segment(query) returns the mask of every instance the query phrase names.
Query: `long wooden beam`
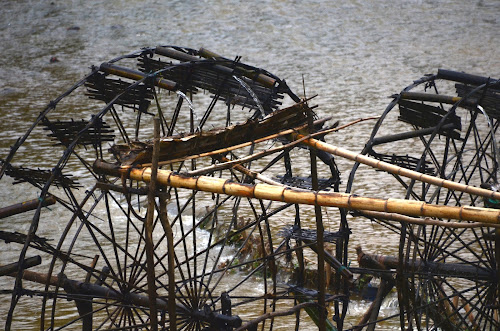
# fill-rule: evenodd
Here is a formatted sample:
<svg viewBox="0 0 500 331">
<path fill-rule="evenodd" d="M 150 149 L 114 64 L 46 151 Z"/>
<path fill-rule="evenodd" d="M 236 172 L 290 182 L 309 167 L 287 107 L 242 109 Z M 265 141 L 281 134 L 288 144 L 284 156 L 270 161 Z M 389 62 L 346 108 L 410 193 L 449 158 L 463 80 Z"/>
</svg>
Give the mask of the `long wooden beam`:
<svg viewBox="0 0 500 331">
<path fill-rule="evenodd" d="M 168 170 L 158 170 L 157 183 L 161 185 L 229 195 L 291 203 L 337 207 L 355 210 L 368 210 L 395 213 L 411 216 L 421 216 L 445 218 L 494 224 L 500 224 L 500 210 L 467 206 L 449 206 L 428 204 L 422 201 L 413 201 L 401 199 L 386 199 L 370 198 L 334 192 L 297 190 L 287 187 L 262 184 L 249 185 L 232 182 L 224 179 L 205 176 L 195 177 L 187 177 Z M 150 182 L 152 170 L 148 167 L 139 169 L 131 168 L 124 168 L 98 160 L 94 164 L 94 170 L 99 173 L 119 177 L 124 177 L 139 181 Z"/>
</svg>

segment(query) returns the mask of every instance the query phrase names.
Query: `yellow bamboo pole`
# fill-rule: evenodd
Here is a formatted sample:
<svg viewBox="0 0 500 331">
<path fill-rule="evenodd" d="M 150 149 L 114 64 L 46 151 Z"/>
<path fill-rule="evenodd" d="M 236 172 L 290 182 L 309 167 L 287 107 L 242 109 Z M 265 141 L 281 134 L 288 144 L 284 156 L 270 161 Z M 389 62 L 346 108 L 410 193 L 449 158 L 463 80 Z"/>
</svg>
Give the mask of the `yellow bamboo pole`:
<svg viewBox="0 0 500 331">
<path fill-rule="evenodd" d="M 359 212 L 362 215 L 366 217 L 373 218 L 381 219 L 398 222 L 403 222 L 420 225 L 438 226 L 442 227 L 455 228 L 471 228 L 488 227 L 486 226 L 494 227 L 500 230 L 500 224 L 488 224 L 476 222 L 472 223 L 462 222 L 453 222 L 441 221 L 428 218 L 419 218 L 411 217 L 399 214 L 392 213 L 388 213 L 364 210 Z"/>
<path fill-rule="evenodd" d="M 394 174 L 431 184 L 443 187 L 450 189 L 497 200 L 500 200 L 500 192 L 497 192 L 444 179 L 428 175 L 401 167 L 369 157 L 365 155 L 353 152 L 343 148 L 335 146 L 329 144 L 312 138 L 302 140 L 302 143 L 314 148 L 327 152 L 331 154 L 351 160 Z M 307 136 L 293 132 L 290 136 L 294 139 L 302 139 Z"/>
<path fill-rule="evenodd" d="M 419 216 L 445 218 L 494 224 L 500 224 L 500 210 L 468 206 L 449 206 L 428 204 L 422 201 L 413 201 L 401 199 L 388 199 L 370 198 L 334 192 L 318 191 L 299 191 L 291 188 L 258 183 L 254 185 L 242 184 L 219 178 L 205 176 L 195 177 L 187 177 L 168 170 L 158 170 L 157 179 L 158 185 L 169 186 L 221 194 L 291 203 L 313 205 L 337 207 L 355 210 L 369 210 L 390 213 L 397 213 L 409 216 Z M 114 176 L 123 176 L 134 180 L 147 182 L 151 181 L 151 168 L 136 169 L 132 168 L 121 168 L 98 159 L 94 164 L 94 171 Z"/>
</svg>

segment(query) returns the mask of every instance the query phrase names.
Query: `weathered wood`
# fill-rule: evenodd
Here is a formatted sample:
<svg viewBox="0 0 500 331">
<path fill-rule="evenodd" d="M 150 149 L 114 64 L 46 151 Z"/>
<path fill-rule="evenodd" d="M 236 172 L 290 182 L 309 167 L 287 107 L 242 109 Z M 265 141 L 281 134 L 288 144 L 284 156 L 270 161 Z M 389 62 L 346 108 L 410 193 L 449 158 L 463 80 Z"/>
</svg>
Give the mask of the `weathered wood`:
<svg viewBox="0 0 500 331">
<path fill-rule="evenodd" d="M 7 264 L 9 265 L 0 266 L 0 276 L 9 275 L 7 274 L 16 273 L 19 269 L 19 262 L 14 262 L 16 263 Z M 22 268 L 25 269 L 41 264 L 41 257 L 39 256 L 36 256 L 25 259 L 22 265 Z"/>
<path fill-rule="evenodd" d="M 476 280 L 491 280 L 495 277 L 494 273 L 478 266 L 468 265 L 461 263 L 443 263 L 431 261 L 426 261 L 418 259 L 411 259 L 403 263 L 404 267 L 411 269 L 414 273 L 423 272 L 430 272 L 434 275 L 444 275 L 452 277 Z M 388 269 L 396 269 L 399 265 L 399 258 L 392 256 L 372 254 L 365 254 L 367 258 L 368 258 L 379 263 Z"/>
<path fill-rule="evenodd" d="M 158 170 L 158 181 L 159 185 L 191 189 L 201 191 L 245 197 L 302 204 L 337 207 L 355 210 L 369 210 L 403 214 L 410 216 L 423 216 L 455 219 L 496 224 L 500 224 L 500 210 L 468 206 L 449 206 L 428 204 L 422 201 L 412 201 L 401 199 L 386 199 L 370 198 L 336 192 L 314 191 L 306 192 L 285 187 L 262 184 L 251 185 L 236 183 L 220 178 L 201 176 L 196 178 L 180 175 L 168 170 Z M 151 168 L 136 169 L 116 166 L 98 159 L 94 164 L 94 170 L 99 173 L 120 177 L 123 176 L 135 180 L 149 182 L 151 177 Z"/>
<path fill-rule="evenodd" d="M 271 116 L 259 120 L 248 119 L 245 123 L 232 126 L 224 129 L 205 131 L 190 135 L 182 136 L 174 136 L 160 139 L 160 145 L 159 160 L 163 161 L 191 155 L 198 154 L 239 144 L 268 136 L 279 131 L 301 126 L 305 123 L 305 112 L 310 108 L 304 103 L 300 103 L 293 106 L 274 112 Z M 152 148 L 152 144 L 140 144 L 136 143 L 135 146 L 123 145 L 116 145 L 111 148 L 111 151 L 123 165 L 128 165 L 140 163 L 151 162 Z"/>
</svg>

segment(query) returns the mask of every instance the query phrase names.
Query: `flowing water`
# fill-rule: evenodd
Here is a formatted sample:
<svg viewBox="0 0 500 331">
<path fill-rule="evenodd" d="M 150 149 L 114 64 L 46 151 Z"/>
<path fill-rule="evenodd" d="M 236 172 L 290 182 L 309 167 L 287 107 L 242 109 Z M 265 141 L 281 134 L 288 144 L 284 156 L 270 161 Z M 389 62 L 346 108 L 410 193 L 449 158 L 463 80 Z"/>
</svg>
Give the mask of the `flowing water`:
<svg viewBox="0 0 500 331">
<path fill-rule="evenodd" d="M 319 116 L 330 116 L 344 124 L 356 119 L 379 115 L 390 101 L 389 97 L 425 74 L 436 73 L 438 68 L 443 68 L 500 78 L 500 2 L 496 0 L 435 0 L 295 1 L 291 0 L 269 1 L 158 1 L 154 0 L 102 1 L 46 1 L 2 0 L 0 12 L 0 113 L 0 157 L 5 158 L 11 146 L 28 128 L 48 102 L 66 90 L 90 71 L 89 67 L 146 46 L 178 45 L 197 49 L 203 47 L 229 58 L 242 57 L 242 61 L 265 69 L 286 80 L 296 94 L 319 95 L 314 99 Z M 327 137 L 328 142 L 355 151 L 361 151 L 375 122 L 367 120 L 344 132 Z M 374 224 L 355 229 L 351 239 L 352 248 L 361 243 L 367 252 L 393 254 L 384 235 L 372 236 L 373 231 L 383 231 Z M 23 186 L 9 186 L 0 191 L 1 206 L 37 196 L 26 196 Z M 53 146 L 32 144 L 25 147 L 38 153 L 32 156 L 40 165 L 51 164 Z M 361 174 L 355 184 L 361 189 L 376 191 L 380 187 L 393 184 L 388 177 L 386 183 Z M 26 232 L 30 223 L 19 218 L 15 225 L 0 219 L 0 230 Z M 86 106 L 86 99 L 65 111 L 74 113 L 75 118 L 87 118 L 92 112 Z M 53 228 L 42 230 L 46 233 L 61 233 L 67 218 L 62 215 L 60 224 L 54 217 Z M 337 160 L 345 185 L 352 163 L 342 160 Z M 9 295 L 2 297 L 0 305 L 0 325 L 4 325 L 4 318 L 10 299 Z M 1 265 L 15 260 L 16 252 L 9 246 L 0 259 Z M 367 303 L 359 302 L 351 305 L 349 313 L 356 317 L 366 309 Z M 326 217 L 327 228 L 335 229 L 339 222 L 333 217 Z M 390 301 L 383 306 L 389 315 L 395 310 Z M 395 121 L 384 129 L 391 131 L 401 124 Z"/>
</svg>

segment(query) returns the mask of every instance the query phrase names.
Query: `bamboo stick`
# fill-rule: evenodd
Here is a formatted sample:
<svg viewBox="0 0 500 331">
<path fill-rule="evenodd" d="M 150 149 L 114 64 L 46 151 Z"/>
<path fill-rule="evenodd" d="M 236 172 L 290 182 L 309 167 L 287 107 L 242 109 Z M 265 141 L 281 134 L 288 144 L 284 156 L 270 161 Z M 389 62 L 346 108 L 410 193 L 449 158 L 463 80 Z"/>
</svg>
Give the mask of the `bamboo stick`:
<svg viewBox="0 0 500 331">
<path fill-rule="evenodd" d="M 151 168 L 148 198 L 147 216 L 145 226 L 145 242 L 147 266 L 148 295 L 150 299 L 149 302 L 151 325 L 151 330 L 154 331 L 158 330 L 158 322 L 156 300 L 157 296 L 156 287 L 156 280 L 154 267 L 155 265 L 153 255 L 154 257 L 154 249 L 152 236 L 154 216 L 156 203 L 155 204 L 156 188 L 156 180 L 158 168 L 160 122 L 159 118 L 154 118 L 154 140 L 152 160 L 153 164 Z"/>
<path fill-rule="evenodd" d="M 412 179 L 454 190 L 497 200 L 500 200 L 500 192 L 497 192 L 448 180 L 428 175 L 401 167 L 357 153 L 311 138 L 303 140 L 303 143 L 311 147 L 354 161 L 394 174 L 406 177 Z M 301 139 L 307 136 L 296 133 L 291 134 L 292 139 Z"/>
<path fill-rule="evenodd" d="M 238 163 L 233 166 L 233 168 L 242 173 L 248 176 L 253 179 L 257 179 L 263 182 L 264 183 L 271 185 L 280 186 L 285 186 L 285 185 L 259 173 L 251 170 L 242 166 L 242 165 Z M 222 155 L 219 159 L 219 160 L 225 163 L 230 162 L 232 161 Z"/>
<path fill-rule="evenodd" d="M 284 187 L 258 183 L 254 185 L 235 183 L 225 179 L 202 176 L 196 178 L 184 176 L 167 170 L 158 170 L 157 181 L 159 185 L 176 187 L 208 192 L 268 200 L 279 201 L 290 203 L 337 207 L 355 210 L 369 210 L 403 214 L 409 216 L 421 216 L 445 218 L 495 224 L 500 224 L 500 210 L 468 206 L 449 206 L 428 204 L 422 201 L 412 201 L 401 199 L 388 199 L 370 198 L 334 192 L 321 191 L 317 192 L 311 191 L 306 192 Z M 133 180 L 149 182 L 151 177 L 151 168 L 138 169 L 130 168 L 121 168 L 98 159 L 94 164 L 94 170 L 99 173 L 120 177 L 124 176 Z"/>
</svg>

